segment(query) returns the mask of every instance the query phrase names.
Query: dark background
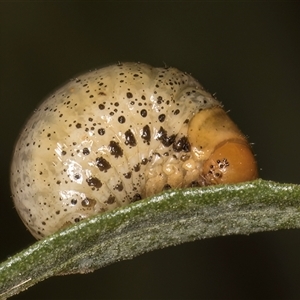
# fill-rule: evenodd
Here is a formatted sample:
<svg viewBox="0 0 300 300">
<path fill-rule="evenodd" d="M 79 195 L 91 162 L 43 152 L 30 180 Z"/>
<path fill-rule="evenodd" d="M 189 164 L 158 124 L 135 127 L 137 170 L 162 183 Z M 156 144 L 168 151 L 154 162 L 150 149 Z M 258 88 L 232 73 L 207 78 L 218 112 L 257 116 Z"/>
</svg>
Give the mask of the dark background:
<svg viewBox="0 0 300 300">
<path fill-rule="evenodd" d="M 79 73 L 120 61 L 139 61 L 158 66 L 170 65 L 191 73 L 212 93 L 216 92 L 217 96 L 230 111 L 230 115 L 254 145 L 262 178 L 283 182 L 299 183 L 300 149 L 299 133 L 300 119 L 299 71 L 300 67 L 300 43 L 299 2 L 241 2 L 184 2 L 64 2 L 30 2 L 0 3 L 0 76 L 1 92 L 0 103 L 1 171 L 0 250 L 0 260 L 4 260 L 35 241 L 20 221 L 10 199 L 9 180 L 9 167 L 14 143 L 25 121 L 38 103 L 56 88 Z M 300 299 L 300 230 L 285 231 L 239 236 L 222 237 L 199 241 L 149 253 L 128 261 L 119 262 L 88 275 L 76 275 L 51 278 L 18 295 L 13 299 L 180 299 Z"/>
</svg>

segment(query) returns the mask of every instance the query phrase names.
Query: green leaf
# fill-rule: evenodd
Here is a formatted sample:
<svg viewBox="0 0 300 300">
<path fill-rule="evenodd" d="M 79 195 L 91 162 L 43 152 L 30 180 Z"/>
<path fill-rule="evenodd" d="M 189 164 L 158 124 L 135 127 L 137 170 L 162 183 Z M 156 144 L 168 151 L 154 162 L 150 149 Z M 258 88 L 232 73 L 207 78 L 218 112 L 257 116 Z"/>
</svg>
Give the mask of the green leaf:
<svg viewBox="0 0 300 300">
<path fill-rule="evenodd" d="M 0 265 L 0 298 L 4 299 L 16 294 L 41 281 L 52 276 L 73 273 L 87 273 L 120 260 L 129 259 L 146 252 L 199 239 L 234 234 L 248 234 L 256 232 L 294 228 L 300 228 L 300 185 L 284 184 L 261 180 L 233 185 L 221 185 L 209 187 L 166 191 L 151 198 L 145 199 L 122 208 L 87 219 L 77 224 L 35 243 L 27 249 L 10 258 Z"/>
</svg>

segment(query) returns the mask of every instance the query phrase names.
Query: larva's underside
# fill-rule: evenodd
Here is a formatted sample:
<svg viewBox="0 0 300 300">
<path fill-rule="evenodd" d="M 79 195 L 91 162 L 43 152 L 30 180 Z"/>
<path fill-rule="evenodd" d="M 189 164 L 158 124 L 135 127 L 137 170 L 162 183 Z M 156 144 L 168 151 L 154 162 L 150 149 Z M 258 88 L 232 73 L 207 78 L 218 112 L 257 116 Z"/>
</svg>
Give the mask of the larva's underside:
<svg viewBox="0 0 300 300">
<path fill-rule="evenodd" d="M 41 238 L 82 219 L 141 199 L 166 189 L 194 186 L 200 186 L 222 182 L 222 175 L 226 183 L 254 179 L 257 175 L 256 166 L 251 151 L 244 137 L 221 108 L 220 103 L 204 90 L 200 84 L 189 75 L 174 68 L 154 68 L 146 64 L 134 63 L 123 63 L 96 70 L 75 78 L 58 90 L 41 104 L 27 123 L 21 134 L 16 146 L 11 169 L 11 184 L 16 207 L 23 221 L 36 238 Z M 251 168 L 251 174 L 235 180 L 226 180 L 226 173 L 234 163 L 224 153 L 232 143 L 244 157 L 249 156 L 253 161 L 249 166 L 241 160 L 237 165 L 242 171 Z"/>
</svg>

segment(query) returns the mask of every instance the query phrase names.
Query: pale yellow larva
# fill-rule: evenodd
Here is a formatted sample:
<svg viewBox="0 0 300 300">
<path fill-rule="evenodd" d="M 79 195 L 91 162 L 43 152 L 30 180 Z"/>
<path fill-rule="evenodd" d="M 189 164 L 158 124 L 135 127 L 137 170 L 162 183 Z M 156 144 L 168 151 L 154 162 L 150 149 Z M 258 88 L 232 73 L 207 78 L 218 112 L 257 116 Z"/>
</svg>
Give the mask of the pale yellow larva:
<svg viewBox="0 0 300 300">
<path fill-rule="evenodd" d="M 15 148 L 11 169 L 11 186 L 15 206 L 20 216 L 33 235 L 39 239 L 84 218 L 122 206 L 159 192 L 168 188 L 179 188 L 224 183 L 232 183 L 255 179 L 257 175 L 256 163 L 247 140 L 227 115 L 218 101 L 213 97 L 191 76 L 174 68 L 154 68 L 148 65 L 139 63 L 120 63 L 87 73 L 74 79 L 59 89 L 41 104 L 28 121 L 20 136 Z"/>
</svg>

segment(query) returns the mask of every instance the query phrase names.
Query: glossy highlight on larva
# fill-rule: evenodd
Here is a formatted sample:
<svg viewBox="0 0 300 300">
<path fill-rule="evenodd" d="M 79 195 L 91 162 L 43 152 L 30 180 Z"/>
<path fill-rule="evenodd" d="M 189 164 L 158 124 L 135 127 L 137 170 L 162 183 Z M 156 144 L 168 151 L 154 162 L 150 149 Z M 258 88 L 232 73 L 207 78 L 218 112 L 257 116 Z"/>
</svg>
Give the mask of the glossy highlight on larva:
<svg viewBox="0 0 300 300">
<path fill-rule="evenodd" d="M 32 234 L 38 239 L 42 238 L 83 219 L 139 200 L 170 188 L 199 187 L 222 183 L 233 183 L 252 180 L 258 177 L 256 162 L 251 149 L 245 137 L 224 111 L 221 104 L 210 94 L 190 75 L 170 67 L 156 68 L 140 63 L 121 63 L 92 71 L 75 78 L 60 88 L 40 105 L 27 122 L 19 137 L 14 152 L 11 168 L 11 185 L 14 204 L 21 218 Z"/>
</svg>

